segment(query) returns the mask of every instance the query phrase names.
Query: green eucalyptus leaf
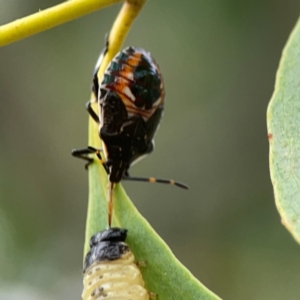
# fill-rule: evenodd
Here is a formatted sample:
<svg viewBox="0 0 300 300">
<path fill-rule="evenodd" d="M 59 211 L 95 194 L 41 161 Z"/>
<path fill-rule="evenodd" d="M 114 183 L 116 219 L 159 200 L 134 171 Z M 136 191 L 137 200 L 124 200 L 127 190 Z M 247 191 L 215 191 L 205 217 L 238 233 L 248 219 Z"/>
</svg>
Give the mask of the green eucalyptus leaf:
<svg viewBox="0 0 300 300">
<path fill-rule="evenodd" d="M 270 146 L 270 172 L 274 190 L 276 205 L 281 216 L 283 225 L 288 229 L 296 240 L 300 243 L 300 22 L 298 21 L 283 51 L 278 71 L 277 72 L 275 88 L 273 95 L 268 107 L 267 118 L 268 135 Z"/>
<path fill-rule="evenodd" d="M 146 261 L 146 267 L 140 267 L 148 290 L 157 294 L 160 300 L 176 300 L 180 299 L 191 300 L 215 300 L 220 298 L 214 294 L 204 286 L 179 262 L 166 244 L 157 234 L 145 219 L 139 213 L 124 191 L 119 183 L 114 190 L 114 203 L 113 226 L 129 229 L 127 241 L 135 256 L 137 261 Z M 95 233 L 106 228 L 108 223 L 107 210 L 107 175 L 96 157 L 94 162 L 89 169 L 89 203 L 86 232 L 85 249 L 85 255 L 89 249 L 89 239 Z M 99 148 L 100 141 L 94 121 L 90 119 L 90 127 L 89 144 Z"/>
</svg>

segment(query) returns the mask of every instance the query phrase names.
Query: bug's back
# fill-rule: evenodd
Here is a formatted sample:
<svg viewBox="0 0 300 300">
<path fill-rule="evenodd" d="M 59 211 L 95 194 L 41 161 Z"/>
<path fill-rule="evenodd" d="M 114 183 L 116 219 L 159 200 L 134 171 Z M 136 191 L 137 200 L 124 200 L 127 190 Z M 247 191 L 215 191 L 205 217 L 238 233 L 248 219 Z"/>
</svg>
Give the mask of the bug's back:
<svg viewBox="0 0 300 300">
<path fill-rule="evenodd" d="M 107 160 L 107 164 L 111 166 L 110 175 L 110 182 L 119 182 L 122 178 L 125 172 L 129 169 L 130 165 L 151 152 L 154 146 L 153 138 L 158 127 L 164 110 L 164 99 L 165 93 L 163 79 L 159 67 L 155 61 L 151 54 L 142 49 L 132 47 L 128 47 L 117 54 L 108 66 L 100 83 L 97 77 L 97 67 L 95 72 L 94 85 L 93 90 L 98 101 L 100 114 L 99 115 L 100 123 L 99 134 L 103 142 L 103 148 Z"/>
</svg>

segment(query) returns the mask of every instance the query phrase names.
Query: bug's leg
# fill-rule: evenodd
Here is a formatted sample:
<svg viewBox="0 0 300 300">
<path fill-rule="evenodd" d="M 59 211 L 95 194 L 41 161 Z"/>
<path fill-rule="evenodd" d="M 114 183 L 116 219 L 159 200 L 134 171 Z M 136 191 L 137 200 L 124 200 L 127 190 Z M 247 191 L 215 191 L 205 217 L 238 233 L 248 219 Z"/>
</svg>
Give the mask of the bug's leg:
<svg viewBox="0 0 300 300">
<path fill-rule="evenodd" d="M 99 124 L 100 122 L 99 117 L 95 112 L 92 107 L 91 104 L 97 102 L 99 98 L 99 87 L 100 85 L 98 76 L 98 72 L 104 57 L 108 52 L 109 50 L 109 42 L 108 40 L 109 36 L 107 33 L 105 36 L 105 44 L 104 48 L 101 53 L 95 67 L 94 71 L 92 89 L 93 99 L 89 100 L 86 104 L 86 108 L 92 118 Z"/>
<path fill-rule="evenodd" d="M 105 46 L 103 50 L 103 56 L 105 56 L 105 55 L 109 50 L 109 35 L 110 34 L 106 33 L 104 38 Z"/>
<path fill-rule="evenodd" d="M 99 89 L 102 78 L 100 80 L 98 77 L 98 73 L 101 66 L 103 60 L 105 56 L 108 52 L 109 51 L 109 47 L 108 34 L 106 34 L 105 37 L 105 45 L 103 49 L 100 54 L 95 66 L 93 75 L 92 88 L 93 99 L 88 102 L 86 106 L 89 113 L 90 113 L 94 120 L 99 123 L 99 120 L 95 119 L 97 118 L 96 115 L 90 106 L 91 102 L 96 102 L 98 101 L 100 96 L 99 93 Z"/>
<path fill-rule="evenodd" d="M 71 151 L 72 156 L 76 157 L 77 158 L 83 159 L 84 160 L 88 162 L 85 165 L 85 169 L 88 169 L 88 166 L 92 163 L 94 159 L 87 156 L 92 153 L 94 153 L 88 148 L 84 148 L 82 149 L 72 149 L 72 153 Z"/>
<path fill-rule="evenodd" d="M 109 171 L 108 166 L 105 161 L 102 157 L 100 151 L 101 153 L 102 149 L 97 149 L 90 146 L 88 146 L 88 148 L 91 152 L 92 150 L 92 153 L 95 153 L 100 161 L 100 162 L 104 168 L 107 174 L 109 174 Z"/>
<path fill-rule="evenodd" d="M 105 161 L 102 157 L 100 151 L 101 153 L 102 149 L 97 149 L 93 147 L 89 146 L 87 148 L 90 152 L 91 153 L 95 153 L 98 158 L 101 164 L 105 170 L 107 174 L 109 174 L 109 170 L 107 165 Z"/>
<path fill-rule="evenodd" d="M 99 124 L 100 122 L 98 115 L 96 114 L 91 105 L 93 102 L 93 100 L 91 100 L 86 103 L 86 108 L 92 118 Z"/>
<path fill-rule="evenodd" d="M 85 165 L 85 169 L 88 169 L 88 166 L 95 160 L 87 155 L 92 154 L 96 154 L 104 168 L 107 173 L 108 173 L 108 168 L 105 163 L 105 162 L 102 158 L 100 152 L 103 150 L 101 149 L 97 149 L 93 147 L 89 146 L 87 148 L 79 149 L 73 149 L 71 153 L 74 157 L 82 159 L 87 161 L 87 163 Z"/>
<path fill-rule="evenodd" d="M 181 188 L 185 189 L 189 189 L 189 188 L 186 184 L 175 181 L 171 179 L 161 179 L 152 177 L 146 178 L 148 177 L 132 177 L 126 172 L 123 177 L 122 179 L 125 180 L 136 181 L 154 183 L 158 183 L 174 185 Z"/>
<path fill-rule="evenodd" d="M 100 54 L 95 66 L 94 71 L 94 79 L 93 83 L 96 84 L 98 83 L 98 79 L 97 82 L 95 82 L 97 78 L 97 74 L 101 66 L 103 60 L 106 54 L 108 53 L 109 49 L 109 34 L 107 34 L 105 35 L 105 39 L 104 41 L 105 45 Z M 94 91 L 94 92 L 98 93 L 95 91 Z"/>
</svg>

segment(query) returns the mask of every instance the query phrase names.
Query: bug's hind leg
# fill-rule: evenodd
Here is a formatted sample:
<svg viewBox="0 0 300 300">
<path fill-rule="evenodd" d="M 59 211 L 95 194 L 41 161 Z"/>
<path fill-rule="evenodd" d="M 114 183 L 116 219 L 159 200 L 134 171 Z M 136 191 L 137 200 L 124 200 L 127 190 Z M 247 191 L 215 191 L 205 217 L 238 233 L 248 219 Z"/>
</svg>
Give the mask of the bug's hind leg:
<svg viewBox="0 0 300 300">
<path fill-rule="evenodd" d="M 189 188 L 186 184 L 175 181 L 171 179 L 162 179 L 151 177 L 134 177 L 130 176 L 128 172 L 125 172 L 125 173 L 122 179 L 125 180 L 132 181 L 136 181 L 154 183 L 158 183 L 174 185 L 181 188 L 185 189 L 189 189 Z"/>
</svg>

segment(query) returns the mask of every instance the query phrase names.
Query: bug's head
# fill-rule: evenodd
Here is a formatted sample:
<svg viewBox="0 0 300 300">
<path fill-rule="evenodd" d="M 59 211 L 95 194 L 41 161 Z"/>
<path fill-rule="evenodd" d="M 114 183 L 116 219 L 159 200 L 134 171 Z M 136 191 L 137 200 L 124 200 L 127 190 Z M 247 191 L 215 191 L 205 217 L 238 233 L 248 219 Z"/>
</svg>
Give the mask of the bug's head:
<svg viewBox="0 0 300 300">
<path fill-rule="evenodd" d="M 124 175 L 129 168 L 130 165 L 126 153 L 124 156 L 124 151 L 117 149 L 115 150 L 116 147 L 110 147 L 111 152 L 108 152 L 109 157 L 107 160 L 106 165 L 108 166 L 109 170 L 109 181 L 115 183 L 119 183 L 122 179 Z M 121 230 L 123 229 L 118 229 Z"/>
<path fill-rule="evenodd" d="M 99 232 L 92 236 L 90 240 L 90 246 L 91 248 L 95 246 L 101 242 L 105 241 L 110 242 L 123 242 L 126 240 L 127 234 L 127 229 L 115 228 L 109 228 L 109 229 Z"/>
</svg>

